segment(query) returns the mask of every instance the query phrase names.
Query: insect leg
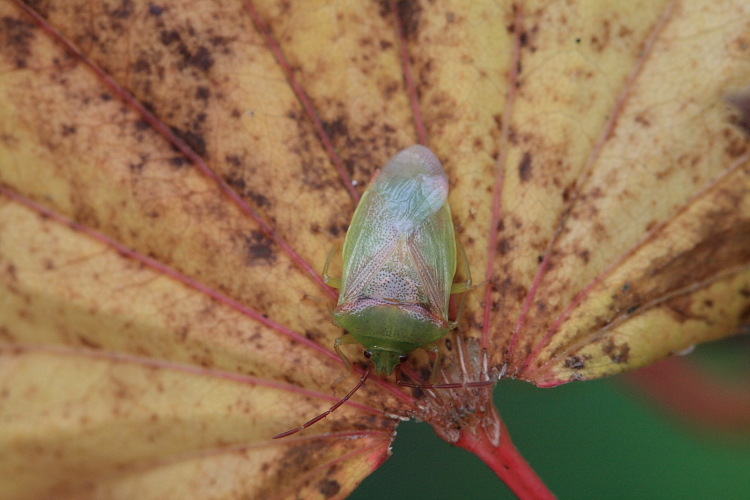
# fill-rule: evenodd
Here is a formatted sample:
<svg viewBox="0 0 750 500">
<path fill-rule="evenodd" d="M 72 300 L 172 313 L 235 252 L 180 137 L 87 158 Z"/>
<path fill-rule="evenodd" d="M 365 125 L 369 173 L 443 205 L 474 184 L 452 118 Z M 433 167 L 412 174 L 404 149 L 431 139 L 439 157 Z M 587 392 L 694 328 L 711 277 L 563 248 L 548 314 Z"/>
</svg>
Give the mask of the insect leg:
<svg viewBox="0 0 750 500">
<path fill-rule="evenodd" d="M 342 336 L 337 338 L 334 343 L 334 348 L 337 353 L 344 363 L 348 370 L 346 373 L 336 379 L 331 385 L 331 389 L 333 389 L 345 378 L 354 370 L 351 363 L 343 352 L 340 347 L 342 345 L 354 344 L 359 343 L 354 336 L 348 333 L 347 333 Z"/>
<path fill-rule="evenodd" d="M 451 287 L 451 294 L 455 294 L 464 292 L 468 291 L 472 289 L 472 280 L 470 268 L 465 250 L 462 244 L 457 241 L 456 244 L 459 253 L 461 264 L 465 271 L 467 277 L 465 281 L 460 283 L 453 283 Z"/>
<path fill-rule="evenodd" d="M 493 385 L 497 382 L 493 380 L 459 383 L 437 384 L 418 384 L 406 382 L 399 380 L 397 382 L 400 386 L 424 389 L 450 389 L 469 388 L 484 387 Z"/>
<path fill-rule="evenodd" d="M 435 354 L 435 361 L 434 361 L 430 378 L 430 382 L 434 383 L 437 371 L 439 361 L 440 357 L 439 346 L 435 343 L 430 343 L 422 346 L 422 348 Z"/>
<path fill-rule="evenodd" d="M 453 329 L 457 327 L 459 322 L 462 318 L 465 308 L 466 300 L 466 295 L 464 294 L 461 298 L 455 321 L 451 324 L 451 329 Z"/>
<path fill-rule="evenodd" d="M 283 438 L 296 433 L 316 423 L 329 415 L 350 399 L 350 397 L 365 383 L 370 373 L 369 367 L 363 375 L 358 383 L 351 391 L 328 410 L 315 417 L 297 428 L 286 431 L 273 436 L 273 439 Z"/>
<path fill-rule="evenodd" d="M 467 373 L 467 369 L 464 365 L 464 357 L 466 353 L 463 347 L 463 342 L 459 336 L 456 336 L 456 345 L 458 349 L 464 381 L 460 382 L 440 384 L 421 384 L 404 382 L 403 380 L 397 379 L 398 385 L 403 386 L 424 389 L 444 389 L 477 388 L 493 386 L 497 381 L 505 376 L 507 371 L 507 364 L 504 364 L 499 375 L 495 378 L 488 375 L 488 368 L 487 366 L 488 360 L 486 351 L 483 354 L 483 365 L 479 374 L 479 380 L 472 381 L 475 377 L 469 373 Z M 435 380 L 432 376 L 430 380 Z"/>
<path fill-rule="evenodd" d="M 325 283 L 334 288 L 340 289 L 341 285 L 341 280 L 337 278 L 332 277 L 327 274 L 329 266 L 335 251 L 337 247 L 333 247 L 330 251 L 328 255 L 323 269 L 322 276 Z"/>
<path fill-rule="evenodd" d="M 341 350 L 339 346 L 360 343 L 354 336 L 346 332 L 343 336 L 336 338 L 334 344 L 334 349 L 351 372 L 352 366 L 345 354 Z"/>
<path fill-rule="evenodd" d="M 436 356 L 429 384 L 418 384 L 405 382 L 399 378 L 397 378 L 397 384 L 401 386 L 425 389 L 452 389 L 465 388 L 482 387 L 494 385 L 496 381 L 490 380 L 483 380 L 472 382 L 453 383 L 441 384 L 435 384 L 435 380 L 437 371 L 439 356 L 439 349 L 437 343 L 432 343 L 421 347 L 434 352 Z"/>
<path fill-rule="evenodd" d="M 338 327 L 342 327 L 336 319 L 334 313 L 334 309 L 330 302 L 327 302 L 327 308 L 331 322 Z"/>
<path fill-rule="evenodd" d="M 459 250 L 462 265 L 465 269 L 467 278 L 464 282 L 451 284 L 451 294 L 466 292 L 472 290 L 472 280 L 469 263 L 463 246 L 457 241 L 457 247 Z M 466 293 L 461 297 L 455 322 L 452 325 L 451 329 L 457 327 L 463 315 L 466 302 Z"/>
</svg>

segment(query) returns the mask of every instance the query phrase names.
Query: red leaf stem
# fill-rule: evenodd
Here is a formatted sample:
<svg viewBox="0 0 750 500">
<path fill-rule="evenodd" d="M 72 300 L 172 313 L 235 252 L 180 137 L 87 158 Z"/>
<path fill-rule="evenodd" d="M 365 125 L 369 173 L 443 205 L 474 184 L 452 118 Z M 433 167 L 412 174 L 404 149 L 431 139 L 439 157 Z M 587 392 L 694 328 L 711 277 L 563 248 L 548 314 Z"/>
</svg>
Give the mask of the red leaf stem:
<svg viewBox="0 0 750 500">
<path fill-rule="evenodd" d="M 453 444 L 478 456 L 516 495 L 521 500 L 535 500 L 554 499 L 555 497 L 520 454 L 511 441 L 504 423 L 500 422 L 501 428 L 500 441 L 495 447 L 483 430 L 478 429 L 478 434 L 474 435 L 467 431 L 462 432 L 459 441 Z"/>
</svg>

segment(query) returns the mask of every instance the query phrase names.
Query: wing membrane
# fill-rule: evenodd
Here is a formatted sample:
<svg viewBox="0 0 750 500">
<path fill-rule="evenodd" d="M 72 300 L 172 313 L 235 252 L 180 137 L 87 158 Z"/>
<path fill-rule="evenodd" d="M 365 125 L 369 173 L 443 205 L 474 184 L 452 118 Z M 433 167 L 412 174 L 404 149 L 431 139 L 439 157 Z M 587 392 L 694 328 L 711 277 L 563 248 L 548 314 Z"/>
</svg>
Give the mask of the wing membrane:
<svg viewBox="0 0 750 500">
<path fill-rule="evenodd" d="M 404 231 L 403 214 L 394 214 L 382 196 L 376 191 L 367 191 L 356 211 L 344 247 L 344 273 L 339 304 L 364 296 L 375 297 L 403 303 L 422 303 L 428 305 L 433 312 L 447 319 L 447 306 L 450 287 L 455 271 L 455 242 L 450 211 L 447 202 L 434 213 L 424 217 L 420 224 Z"/>
</svg>

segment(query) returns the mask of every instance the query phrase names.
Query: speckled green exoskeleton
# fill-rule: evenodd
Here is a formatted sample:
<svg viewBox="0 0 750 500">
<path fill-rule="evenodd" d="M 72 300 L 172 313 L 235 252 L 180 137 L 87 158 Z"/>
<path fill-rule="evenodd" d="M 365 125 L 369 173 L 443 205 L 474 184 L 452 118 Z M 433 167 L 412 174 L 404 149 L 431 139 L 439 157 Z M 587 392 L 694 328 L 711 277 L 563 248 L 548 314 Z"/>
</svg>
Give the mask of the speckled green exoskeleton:
<svg viewBox="0 0 750 500">
<path fill-rule="evenodd" d="M 414 145 L 397 153 L 375 177 L 359 202 L 347 233 L 343 249 L 343 271 L 341 280 L 330 278 L 327 273 L 330 256 L 324 270 L 325 282 L 340 289 L 338 304 L 332 313 L 334 323 L 349 333 L 335 340 L 335 350 L 348 363 L 340 348 L 342 344 L 361 343 L 365 348 L 365 356 L 369 357 L 378 375 L 389 375 L 414 349 L 423 348 L 437 352 L 436 342 L 457 326 L 448 317 L 450 295 L 468 290 L 472 281 L 453 284 L 457 263 L 457 249 L 448 198 L 448 178 L 438 158 L 426 146 Z"/>
<path fill-rule="evenodd" d="M 335 340 L 334 348 L 344 362 L 352 367 L 339 346 L 360 342 L 377 373 L 384 376 L 392 374 L 396 366 L 405 361 L 408 354 L 420 347 L 438 353 L 437 342 L 458 324 L 448 319 L 450 295 L 468 290 L 471 286 L 470 276 L 465 282 L 453 283 L 457 265 L 457 249 L 448 198 L 448 178 L 438 158 L 426 146 L 414 145 L 396 154 L 374 178 L 358 204 L 344 242 L 342 279 L 331 278 L 327 273 L 332 254 L 328 258 L 323 273 L 325 282 L 340 290 L 338 304 L 332 311 L 333 322 L 349 332 Z M 370 372 L 368 368 L 355 388 L 330 409 L 299 427 L 273 436 L 279 438 L 293 434 L 324 418 L 348 400 L 364 383 Z M 469 269 L 462 249 L 458 246 L 469 277 Z"/>
</svg>

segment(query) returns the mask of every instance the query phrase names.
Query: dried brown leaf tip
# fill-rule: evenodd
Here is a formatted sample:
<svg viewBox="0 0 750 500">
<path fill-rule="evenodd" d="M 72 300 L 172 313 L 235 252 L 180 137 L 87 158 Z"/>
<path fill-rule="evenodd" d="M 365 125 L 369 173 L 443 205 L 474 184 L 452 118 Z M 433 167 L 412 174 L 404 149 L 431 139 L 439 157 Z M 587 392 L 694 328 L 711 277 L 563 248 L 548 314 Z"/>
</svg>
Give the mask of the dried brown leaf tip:
<svg viewBox="0 0 750 500">
<path fill-rule="evenodd" d="M 736 124 L 742 128 L 746 133 L 750 134 L 750 87 L 742 90 L 729 92 L 725 95 L 725 100 L 737 111 Z"/>
</svg>

